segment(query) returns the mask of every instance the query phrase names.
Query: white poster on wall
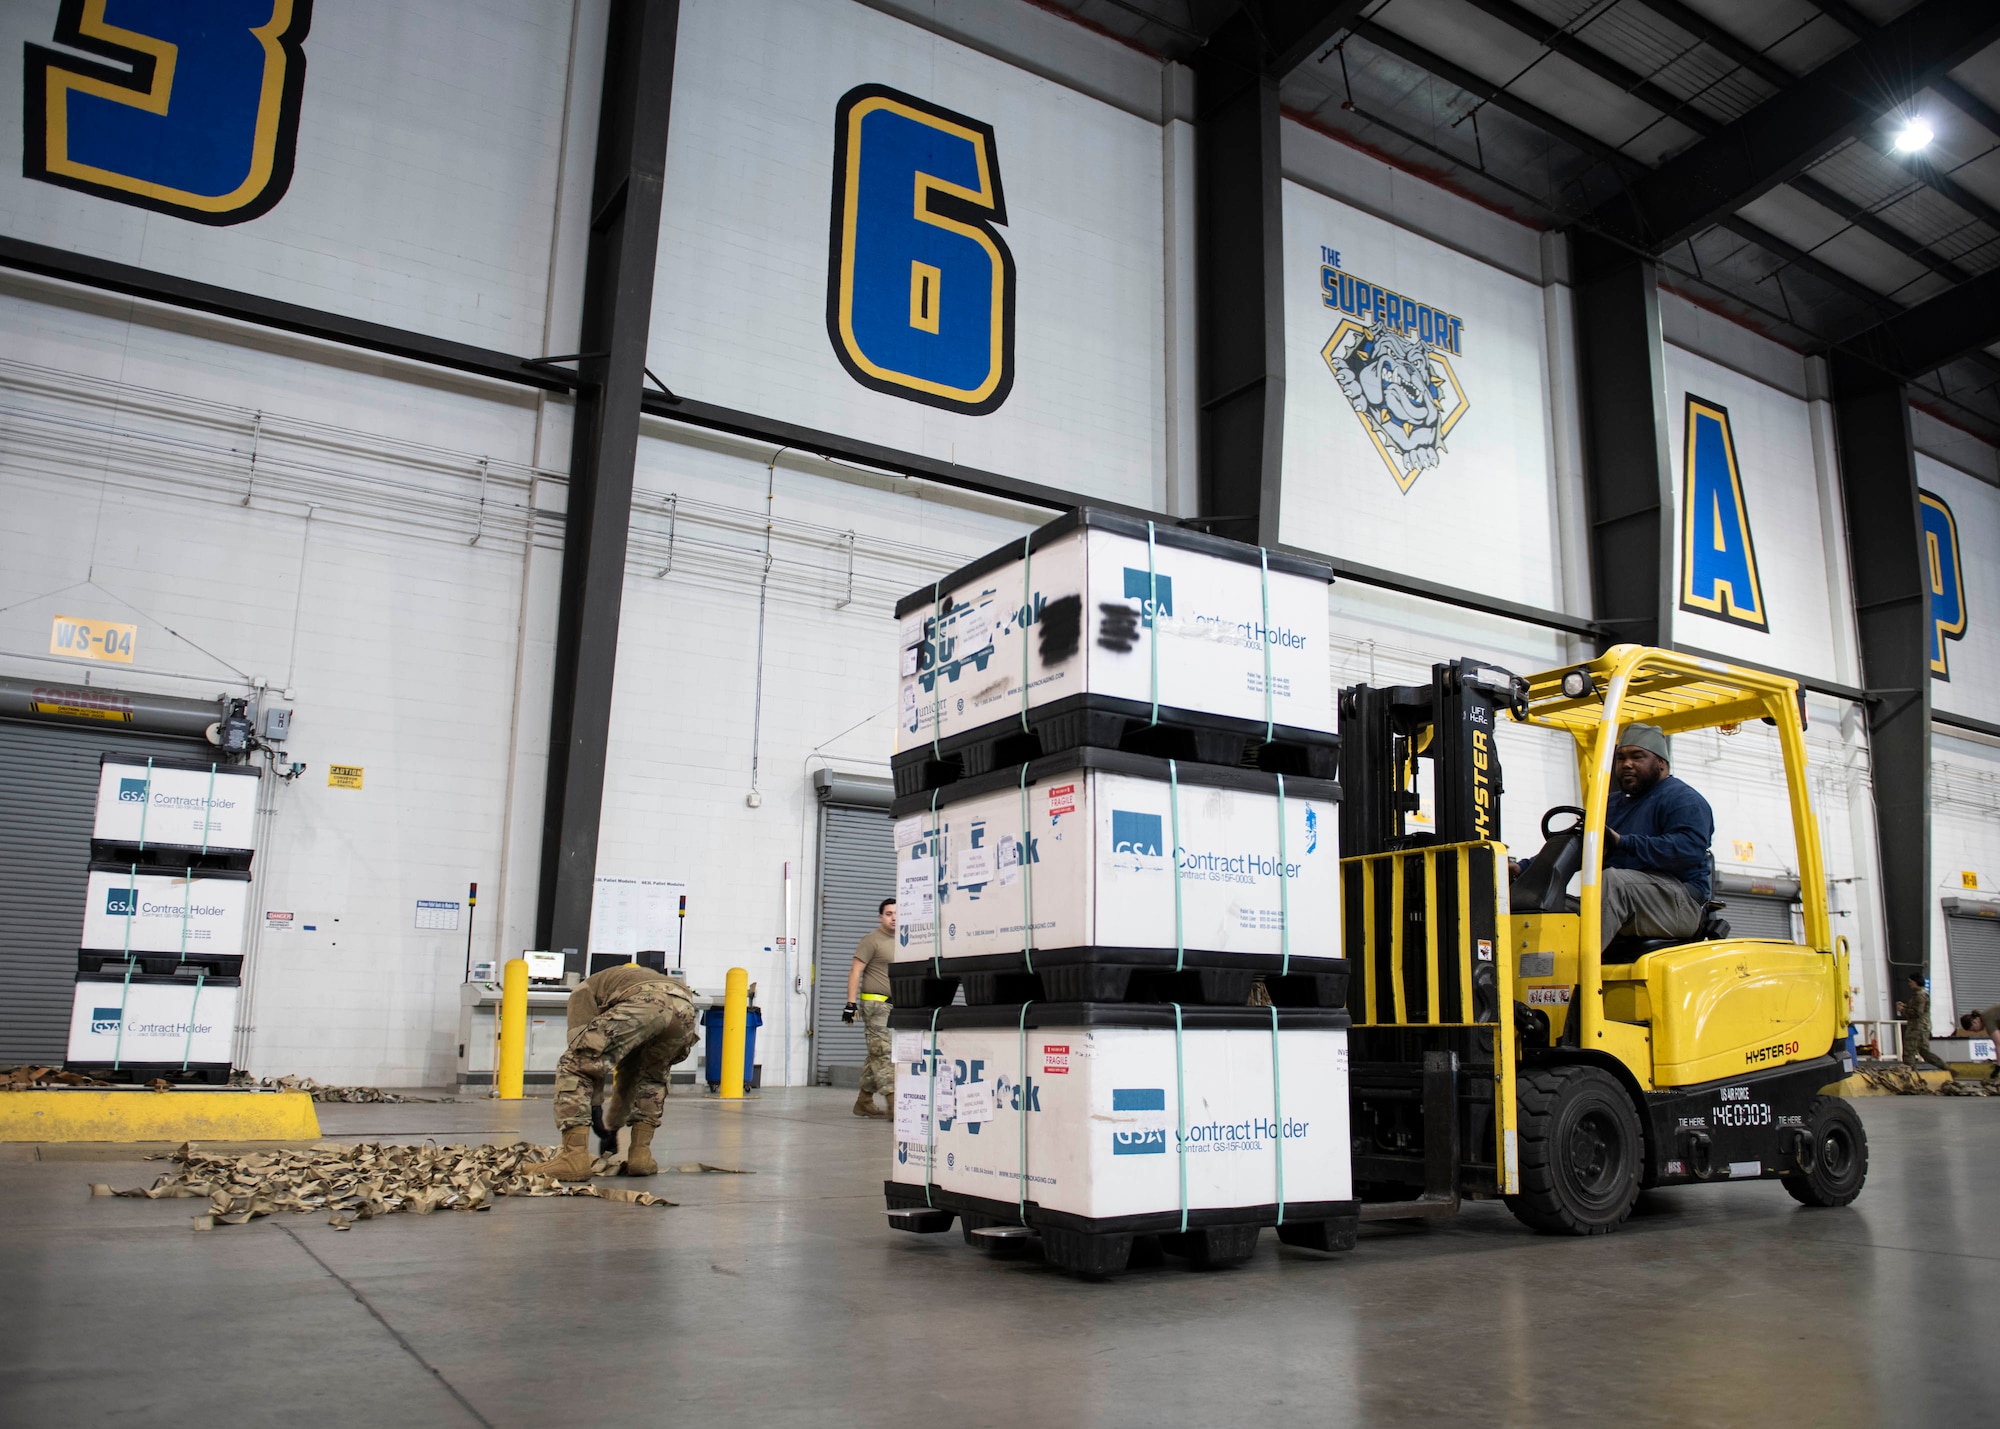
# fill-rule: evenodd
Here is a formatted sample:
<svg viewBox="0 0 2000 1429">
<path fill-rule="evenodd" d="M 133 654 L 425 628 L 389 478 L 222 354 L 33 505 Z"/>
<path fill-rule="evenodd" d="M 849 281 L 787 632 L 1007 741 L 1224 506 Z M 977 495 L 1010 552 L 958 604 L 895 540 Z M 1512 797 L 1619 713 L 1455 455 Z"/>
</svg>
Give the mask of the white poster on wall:
<svg viewBox="0 0 2000 1429">
<path fill-rule="evenodd" d="M 599 876 L 595 883 L 588 953 L 624 956 L 651 950 L 675 951 L 681 910 L 684 906 L 687 885 L 682 881 L 656 878 Z"/>
<path fill-rule="evenodd" d="M 1289 181 L 1283 187 L 1286 378 L 1282 535 L 1287 543 L 1545 608 L 1562 606 L 1547 385 L 1547 342 L 1541 289 L 1530 283 Z"/>
<path fill-rule="evenodd" d="M 1165 411 L 1162 133 L 1157 125 L 850 0 L 683 0 L 648 366 L 677 393 L 1108 499 L 1154 508 L 1164 499 Z"/>
</svg>

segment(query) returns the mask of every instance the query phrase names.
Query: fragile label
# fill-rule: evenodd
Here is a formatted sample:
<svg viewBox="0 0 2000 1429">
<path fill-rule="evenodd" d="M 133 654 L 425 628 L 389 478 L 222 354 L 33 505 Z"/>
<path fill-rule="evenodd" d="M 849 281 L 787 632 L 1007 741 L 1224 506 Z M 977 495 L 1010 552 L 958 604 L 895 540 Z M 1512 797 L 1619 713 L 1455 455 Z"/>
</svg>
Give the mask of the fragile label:
<svg viewBox="0 0 2000 1429">
<path fill-rule="evenodd" d="M 1528 1006 L 1552 1006 L 1567 1005 L 1571 997 L 1571 988 L 1565 987 L 1537 987 L 1528 989 L 1526 999 Z"/>
<path fill-rule="evenodd" d="M 1075 812 L 1074 784 L 1067 784 L 1051 787 L 1048 791 L 1049 814 L 1053 817 Z"/>
<path fill-rule="evenodd" d="M 1043 1048 L 1044 1064 L 1043 1068 L 1045 1075 L 1067 1075 L 1070 1069 L 1070 1047 L 1066 1044 L 1045 1044 Z"/>
</svg>

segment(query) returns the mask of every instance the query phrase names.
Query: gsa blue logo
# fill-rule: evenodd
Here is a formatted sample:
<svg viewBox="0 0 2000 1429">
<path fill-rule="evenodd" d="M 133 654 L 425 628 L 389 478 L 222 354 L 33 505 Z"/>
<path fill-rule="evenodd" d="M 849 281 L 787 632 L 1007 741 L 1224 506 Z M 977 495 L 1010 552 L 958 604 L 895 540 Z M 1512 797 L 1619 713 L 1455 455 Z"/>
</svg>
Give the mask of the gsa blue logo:
<svg viewBox="0 0 2000 1429">
<path fill-rule="evenodd" d="M 91 1031 L 95 1034 L 104 1034 L 115 1033 L 119 1030 L 122 1018 L 122 1010 L 117 1007 L 99 1007 L 92 1010 Z"/>
<path fill-rule="evenodd" d="M 135 889 L 127 888 L 123 889 L 112 888 L 107 890 L 106 905 L 105 912 L 110 916 L 134 917 L 137 902 Z"/>
<path fill-rule="evenodd" d="M 117 798 L 117 802 L 145 802 L 147 796 L 148 780 L 144 778 L 131 778 L 121 777 Z"/>
<path fill-rule="evenodd" d="M 1727 409 L 1690 393 L 1686 397 L 1683 482 L 1680 608 L 1763 631 L 1768 629 L 1746 500 Z"/>
<path fill-rule="evenodd" d="M 1113 853 L 1130 853 L 1158 858 L 1163 852 L 1161 815 L 1142 813 L 1113 809 L 1112 814 Z"/>
<path fill-rule="evenodd" d="M 58 44 L 104 58 L 106 64 L 34 45 L 26 46 L 24 175 L 119 202 L 217 226 L 239 223 L 265 214 L 283 198 L 292 176 L 312 0 L 63 0 L 52 39 Z"/>
<path fill-rule="evenodd" d="M 1927 492 L 1920 492 L 1920 510 L 1925 544 L 1925 566 L 1930 592 L 1929 662 L 1933 678 L 1950 680 L 1946 641 L 1962 639 L 1967 627 L 1967 609 L 1955 518 L 1944 500 Z"/>
<path fill-rule="evenodd" d="M 1112 1154 L 1116 1156 L 1165 1154 L 1167 1145 L 1165 1128 L 1152 1129 L 1114 1130 L 1112 1136 Z M 1139 1089 L 1113 1089 L 1113 1112 L 1165 1111 L 1165 1091 L 1159 1088 Z"/>
<path fill-rule="evenodd" d="M 1124 597 L 1141 601 L 1142 627 L 1151 629 L 1154 612 L 1151 602 L 1151 591 L 1157 589 L 1158 614 L 1171 619 L 1174 612 L 1172 581 L 1170 577 L 1125 566 L 1123 570 Z"/>
<path fill-rule="evenodd" d="M 1008 223 L 992 126 L 885 86 L 863 84 L 844 95 L 837 105 L 826 325 L 837 357 L 855 381 L 873 390 L 973 416 L 996 410 L 1008 397 L 1014 376 L 1015 270 L 1011 251 L 995 229 Z"/>
</svg>

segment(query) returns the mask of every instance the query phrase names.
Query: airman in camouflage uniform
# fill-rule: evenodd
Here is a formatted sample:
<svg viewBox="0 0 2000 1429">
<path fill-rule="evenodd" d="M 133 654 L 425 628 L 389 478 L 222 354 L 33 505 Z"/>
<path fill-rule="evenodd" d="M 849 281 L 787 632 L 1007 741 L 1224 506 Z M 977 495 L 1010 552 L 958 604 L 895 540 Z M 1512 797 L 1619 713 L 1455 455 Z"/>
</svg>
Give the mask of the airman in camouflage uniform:
<svg viewBox="0 0 2000 1429">
<path fill-rule="evenodd" d="M 563 1180 L 588 1180 L 594 1162 L 588 1147 L 593 1103 L 601 1101 L 604 1130 L 612 1134 L 629 1121 L 633 1133 L 622 1174 L 636 1176 L 654 1175 L 658 1168 L 650 1147 L 663 1113 L 669 1069 L 688 1055 L 695 1041 L 696 1016 L 692 995 L 684 984 L 643 966 L 625 963 L 594 975 L 578 986 L 568 1001 L 569 1043 L 558 1063 L 555 1085 L 555 1114 L 563 1145 L 555 1159 L 526 1167 L 531 1174 L 551 1175 Z"/>
<path fill-rule="evenodd" d="M 1949 1072 L 1949 1065 L 1930 1048 L 1930 1001 L 1928 993 L 1918 975 L 1912 974 L 1907 977 L 1908 988 L 1904 1001 L 1898 1004 L 1898 1010 L 1904 1017 L 1901 1061 L 1906 1065 L 1914 1067 L 1920 1062 L 1926 1062 L 1938 1069 Z"/>
</svg>

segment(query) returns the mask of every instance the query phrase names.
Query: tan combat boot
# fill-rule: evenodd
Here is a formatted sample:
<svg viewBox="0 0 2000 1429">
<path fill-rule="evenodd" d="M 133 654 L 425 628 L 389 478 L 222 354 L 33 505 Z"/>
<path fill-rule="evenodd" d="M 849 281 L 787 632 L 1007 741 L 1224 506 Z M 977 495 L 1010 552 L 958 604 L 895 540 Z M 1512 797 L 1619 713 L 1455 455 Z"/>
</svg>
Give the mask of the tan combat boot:
<svg viewBox="0 0 2000 1429">
<path fill-rule="evenodd" d="M 526 1174 L 548 1176 L 564 1181 L 581 1181 L 591 1179 L 594 1162 L 587 1145 L 590 1129 L 587 1125 L 564 1128 L 562 1135 L 562 1149 L 552 1160 L 530 1164 L 523 1168 Z"/>
<path fill-rule="evenodd" d="M 852 1112 L 855 1116 L 887 1119 L 891 1113 L 876 1107 L 873 1094 L 864 1091 L 859 1093 Z"/>
<path fill-rule="evenodd" d="M 659 1168 L 650 1148 L 657 1127 L 633 1121 L 630 1126 L 630 1143 L 620 1174 L 627 1176 L 644 1177 L 657 1174 Z"/>
</svg>

